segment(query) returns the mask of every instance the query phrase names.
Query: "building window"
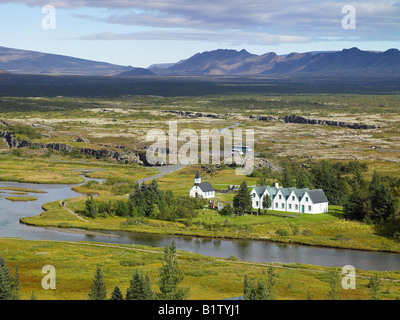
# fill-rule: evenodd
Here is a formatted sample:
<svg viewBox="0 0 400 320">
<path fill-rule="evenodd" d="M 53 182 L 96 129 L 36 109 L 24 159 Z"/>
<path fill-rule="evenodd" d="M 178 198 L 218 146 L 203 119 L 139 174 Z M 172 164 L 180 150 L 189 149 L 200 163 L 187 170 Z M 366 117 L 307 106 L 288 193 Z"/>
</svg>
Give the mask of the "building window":
<svg viewBox="0 0 400 320">
<path fill-rule="evenodd" d="M 279 199 L 282 199 L 282 197 L 283 196 L 279 195 Z"/>
<path fill-rule="evenodd" d="M 292 209 L 292 204 L 289 204 L 289 209 Z"/>
<path fill-rule="evenodd" d="M 295 197 L 293 195 L 292 198 L 293 202 L 295 199 Z"/>
<path fill-rule="evenodd" d="M 298 209 L 298 205 L 296 203 L 295 207 L 296 211 Z"/>
<path fill-rule="evenodd" d="M 308 210 L 311 211 L 311 206 L 308 206 Z"/>
<path fill-rule="evenodd" d="M 256 207 L 258 207 L 259 206 L 259 202 L 257 200 L 256 202 Z"/>
<path fill-rule="evenodd" d="M 281 206 L 282 209 L 284 209 L 284 203 L 282 203 Z"/>
<path fill-rule="evenodd" d="M 278 208 L 278 203 L 275 203 L 275 208 Z"/>
<path fill-rule="evenodd" d="M 308 197 L 306 197 L 306 202 L 308 202 Z"/>
</svg>

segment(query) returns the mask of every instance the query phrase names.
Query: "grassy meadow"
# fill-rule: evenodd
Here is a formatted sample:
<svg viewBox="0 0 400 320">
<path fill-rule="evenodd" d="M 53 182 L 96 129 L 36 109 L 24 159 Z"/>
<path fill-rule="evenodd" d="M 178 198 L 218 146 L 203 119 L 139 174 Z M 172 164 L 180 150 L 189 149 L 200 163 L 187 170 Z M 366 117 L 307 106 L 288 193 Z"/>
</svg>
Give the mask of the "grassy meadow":
<svg viewBox="0 0 400 320">
<path fill-rule="evenodd" d="M 139 269 L 149 272 L 153 290 L 157 291 L 158 270 L 163 262 L 163 253 L 162 248 L 126 245 L 112 245 L 96 243 L 37 241 L 29 241 L 0 238 L 0 251 L 8 266 L 13 268 L 18 264 L 22 291 L 22 299 L 29 299 L 33 291 L 38 300 L 87 300 L 97 263 L 101 266 L 107 287 L 109 298 L 115 285 L 119 285 L 124 295 L 135 270 Z M 243 295 L 243 282 L 245 274 L 254 279 L 263 279 L 267 277 L 266 272 L 268 264 L 258 263 L 252 263 L 207 257 L 178 250 L 178 263 L 184 274 L 184 280 L 181 285 L 191 287 L 189 299 L 216 300 L 239 296 Z M 329 282 L 328 268 L 297 264 L 289 265 L 275 264 L 276 283 L 275 287 L 278 300 L 306 300 L 309 294 L 313 300 L 324 300 L 328 298 Z M 367 286 L 369 279 L 375 272 L 357 270 L 356 290 L 340 290 L 341 297 L 345 300 L 368 300 L 371 296 Z M 400 298 L 400 272 L 378 272 L 379 277 L 383 278 L 381 299 L 389 299 L 394 300 Z M 44 290 L 41 286 L 41 282 L 45 274 L 40 273 L 45 265 L 53 265 L 56 270 L 56 290 Z"/>
</svg>

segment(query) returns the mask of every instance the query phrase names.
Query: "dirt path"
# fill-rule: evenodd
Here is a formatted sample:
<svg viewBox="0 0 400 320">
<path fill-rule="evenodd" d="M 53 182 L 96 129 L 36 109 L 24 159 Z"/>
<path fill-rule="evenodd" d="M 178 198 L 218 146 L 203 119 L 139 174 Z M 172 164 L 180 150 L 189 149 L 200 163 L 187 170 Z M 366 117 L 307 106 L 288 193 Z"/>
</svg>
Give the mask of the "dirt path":
<svg viewBox="0 0 400 320">
<path fill-rule="evenodd" d="M 77 218 L 83 221 L 87 222 L 91 222 L 75 213 L 75 212 L 68 208 L 66 202 L 63 207 L 62 202 L 64 201 L 59 201 L 59 202 L 61 205 L 63 209 L 64 209 L 73 215 Z"/>
</svg>

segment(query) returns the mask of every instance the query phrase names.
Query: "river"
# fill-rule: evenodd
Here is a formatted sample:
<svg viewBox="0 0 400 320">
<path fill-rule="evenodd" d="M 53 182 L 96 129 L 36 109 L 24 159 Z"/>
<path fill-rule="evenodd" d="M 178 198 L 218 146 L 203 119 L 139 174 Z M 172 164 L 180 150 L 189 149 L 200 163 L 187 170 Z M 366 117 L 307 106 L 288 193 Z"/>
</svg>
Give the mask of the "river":
<svg viewBox="0 0 400 320">
<path fill-rule="evenodd" d="M 242 260 L 257 262 L 302 263 L 325 266 L 340 266 L 351 265 L 357 268 L 366 270 L 389 271 L 400 269 L 400 254 L 338 249 L 288 244 L 282 244 L 265 241 L 249 240 L 229 240 L 176 236 L 122 232 L 109 232 L 103 231 L 98 235 L 65 232 L 57 230 L 27 226 L 19 223 L 20 218 L 38 215 L 44 210 L 40 209 L 44 203 L 75 197 L 82 195 L 71 190 L 71 185 L 36 184 L 9 182 L 0 182 L 0 187 L 18 187 L 48 192 L 41 194 L 29 194 L 39 199 L 32 202 L 13 202 L 5 199 L 11 191 L 4 191 L 0 199 L 0 237 L 15 237 L 30 240 L 77 241 L 90 241 L 119 244 L 136 244 L 160 247 L 167 245 L 174 241 L 178 249 L 197 253 L 208 256 L 227 258 L 232 255 Z"/>
</svg>

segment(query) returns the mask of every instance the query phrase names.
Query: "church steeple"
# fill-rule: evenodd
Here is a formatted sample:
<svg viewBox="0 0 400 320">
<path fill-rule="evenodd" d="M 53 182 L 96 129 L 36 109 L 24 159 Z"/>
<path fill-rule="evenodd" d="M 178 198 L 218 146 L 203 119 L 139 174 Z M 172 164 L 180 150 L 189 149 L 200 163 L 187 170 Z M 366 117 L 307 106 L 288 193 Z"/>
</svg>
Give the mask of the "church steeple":
<svg viewBox="0 0 400 320">
<path fill-rule="evenodd" d="M 198 173 L 196 173 L 194 181 L 195 185 L 199 185 L 201 182 L 201 177 L 198 169 L 197 172 Z"/>
</svg>

